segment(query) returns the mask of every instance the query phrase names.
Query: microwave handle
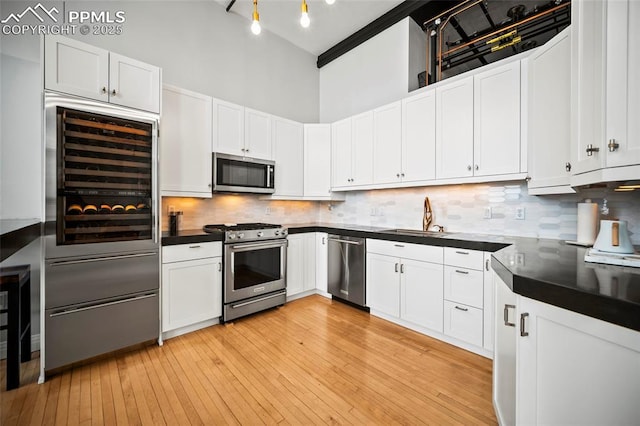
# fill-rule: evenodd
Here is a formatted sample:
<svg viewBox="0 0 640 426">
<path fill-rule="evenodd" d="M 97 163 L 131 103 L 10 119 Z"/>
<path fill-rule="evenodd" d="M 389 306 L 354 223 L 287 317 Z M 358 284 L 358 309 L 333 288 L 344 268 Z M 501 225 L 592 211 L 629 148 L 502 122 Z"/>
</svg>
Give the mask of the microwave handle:
<svg viewBox="0 0 640 426">
<path fill-rule="evenodd" d="M 267 166 L 267 188 L 271 188 L 271 176 L 273 172 L 273 169 L 271 165 Z"/>
</svg>

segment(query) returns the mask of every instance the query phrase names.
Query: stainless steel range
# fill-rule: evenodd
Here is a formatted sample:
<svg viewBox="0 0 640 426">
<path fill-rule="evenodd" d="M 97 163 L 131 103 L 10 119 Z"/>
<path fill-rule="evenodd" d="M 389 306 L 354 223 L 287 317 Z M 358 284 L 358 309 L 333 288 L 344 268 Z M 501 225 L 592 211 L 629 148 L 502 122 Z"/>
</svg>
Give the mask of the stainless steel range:
<svg viewBox="0 0 640 426">
<path fill-rule="evenodd" d="M 224 252 L 223 321 L 228 321 L 273 307 L 283 305 L 286 301 L 286 268 L 287 230 L 278 225 L 259 223 L 249 223 L 234 225 L 207 225 L 203 228 L 205 232 L 224 232 Z"/>
</svg>

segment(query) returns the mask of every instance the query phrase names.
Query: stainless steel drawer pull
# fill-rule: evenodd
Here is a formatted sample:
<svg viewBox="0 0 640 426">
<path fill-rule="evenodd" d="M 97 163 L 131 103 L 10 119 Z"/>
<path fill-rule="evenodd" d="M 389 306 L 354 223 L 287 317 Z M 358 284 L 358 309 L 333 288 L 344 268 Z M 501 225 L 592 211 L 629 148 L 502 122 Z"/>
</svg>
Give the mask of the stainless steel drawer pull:
<svg viewBox="0 0 640 426">
<path fill-rule="evenodd" d="M 101 304 L 71 309 L 51 314 L 50 315 L 51 318 L 57 317 L 80 312 L 90 310 L 126 303 L 145 299 L 158 296 L 155 293 L 154 294 L 150 294 L 129 298 Z"/>
<path fill-rule="evenodd" d="M 405 246 L 401 244 L 394 244 L 395 247 L 404 248 Z"/>
<path fill-rule="evenodd" d="M 455 308 L 455 309 L 466 312 L 468 311 L 468 308 L 464 308 L 456 305 Z"/>
<path fill-rule="evenodd" d="M 525 319 L 530 315 L 527 313 L 522 313 L 520 316 L 520 335 L 523 337 L 529 336 L 529 334 L 526 330 L 525 332 Z"/>
<path fill-rule="evenodd" d="M 400 273 L 404 273 L 404 266 L 406 265 L 402 264 L 400 266 Z"/>
<path fill-rule="evenodd" d="M 193 245 L 191 246 L 188 247 L 193 249 L 196 248 L 201 248 L 201 245 Z"/>
<path fill-rule="evenodd" d="M 142 253 L 136 254 L 115 256 L 95 258 L 64 261 L 54 262 L 49 265 L 53 267 L 56 266 L 61 266 L 77 264 L 98 262 L 105 261 L 125 259 L 142 257 L 153 256 L 157 255 L 156 251 L 151 253 Z"/>
<path fill-rule="evenodd" d="M 246 306 L 266 300 L 273 298 L 282 296 L 285 293 L 277 293 L 279 294 L 275 294 L 267 296 L 266 297 L 238 304 L 232 305 L 233 310 L 234 309 Z"/>
<path fill-rule="evenodd" d="M 469 273 L 468 271 L 464 271 L 456 269 L 455 271 L 456 273 L 468 275 Z"/>
<path fill-rule="evenodd" d="M 515 327 L 516 325 L 515 323 L 509 322 L 509 309 L 515 309 L 515 305 L 505 304 L 503 311 L 504 323 L 505 326 Z"/>
<path fill-rule="evenodd" d="M 455 251 L 456 254 L 464 255 L 468 255 L 469 253 L 470 252 L 459 251 Z"/>
<path fill-rule="evenodd" d="M 220 262 L 218 262 L 218 271 L 221 272 L 222 270 L 222 263 Z"/>
<path fill-rule="evenodd" d="M 398 263 L 395 263 L 395 271 L 397 274 L 399 265 Z"/>
<path fill-rule="evenodd" d="M 490 270 L 490 262 L 488 258 L 485 262 L 485 266 L 487 272 L 488 271 Z"/>
<path fill-rule="evenodd" d="M 344 239 L 329 238 L 329 241 L 342 243 L 354 245 L 358 245 L 359 246 L 363 244 L 362 242 L 356 241 L 342 240 Z"/>
</svg>

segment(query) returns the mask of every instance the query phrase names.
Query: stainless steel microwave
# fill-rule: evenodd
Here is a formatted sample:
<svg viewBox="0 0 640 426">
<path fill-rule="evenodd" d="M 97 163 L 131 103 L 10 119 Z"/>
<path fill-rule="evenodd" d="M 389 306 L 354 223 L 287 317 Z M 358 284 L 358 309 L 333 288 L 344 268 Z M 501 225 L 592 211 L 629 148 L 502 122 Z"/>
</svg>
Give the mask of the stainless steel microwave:
<svg viewBox="0 0 640 426">
<path fill-rule="evenodd" d="M 213 192 L 254 193 L 265 194 L 274 193 L 275 162 L 268 160 L 255 159 L 219 153 L 213 153 Z"/>
</svg>

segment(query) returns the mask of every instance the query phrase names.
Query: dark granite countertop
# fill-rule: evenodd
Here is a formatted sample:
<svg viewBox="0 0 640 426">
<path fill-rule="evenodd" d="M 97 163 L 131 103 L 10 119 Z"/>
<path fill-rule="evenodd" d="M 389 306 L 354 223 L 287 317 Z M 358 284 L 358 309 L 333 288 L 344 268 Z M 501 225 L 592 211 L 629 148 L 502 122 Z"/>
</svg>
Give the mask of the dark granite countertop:
<svg viewBox="0 0 640 426">
<path fill-rule="evenodd" d="M 509 237 L 462 233 L 430 233 L 424 234 L 419 231 L 393 229 L 359 225 L 316 223 L 283 224 L 291 234 L 314 232 L 325 232 L 347 236 L 360 237 L 492 252 L 492 267 L 514 292 L 520 295 L 635 330 L 640 331 L 640 268 L 623 267 L 588 263 L 584 262 L 585 248 L 568 245 L 563 241 L 520 237 Z M 163 233 L 162 246 L 222 240 L 222 233 L 208 234 L 201 230 L 182 230 L 177 237 Z"/>
<path fill-rule="evenodd" d="M 39 237 L 42 231 L 42 225 L 39 219 L 2 219 L 0 222 L 0 263 Z"/>
</svg>

